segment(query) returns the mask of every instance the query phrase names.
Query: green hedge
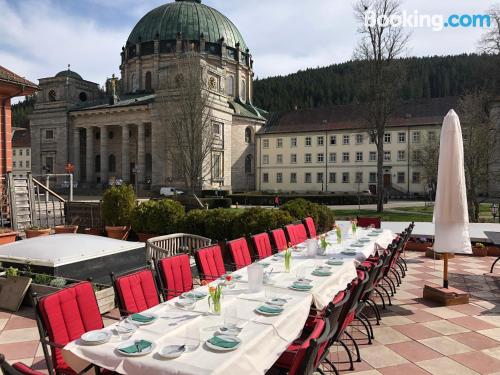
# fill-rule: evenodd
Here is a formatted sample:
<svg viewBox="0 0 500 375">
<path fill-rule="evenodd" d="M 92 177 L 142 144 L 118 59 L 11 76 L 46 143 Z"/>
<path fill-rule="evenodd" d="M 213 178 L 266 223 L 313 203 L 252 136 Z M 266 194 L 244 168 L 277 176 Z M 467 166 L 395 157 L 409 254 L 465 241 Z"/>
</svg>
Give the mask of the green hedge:
<svg viewBox="0 0 500 375">
<path fill-rule="evenodd" d="M 131 185 L 124 185 L 116 187 L 112 187 L 106 190 L 103 195 L 101 208 L 102 218 L 106 226 L 126 226 L 131 224 L 131 215 L 133 210 L 136 205 L 136 198 L 134 190 Z"/>
<path fill-rule="evenodd" d="M 169 234 L 178 232 L 180 226 L 184 219 L 185 213 L 184 207 L 180 203 L 170 199 L 163 199 L 159 200 L 151 200 L 143 202 L 136 206 L 132 212 L 131 219 L 133 230 L 138 233 Z"/>
<path fill-rule="evenodd" d="M 317 204 L 301 198 L 300 198 L 289 201 L 281 206 L 280 209 L 287 212 L 296 219 L 302 219 L 309 216 L 313 218 L 318 231 L 323 232 L 330 230 L 335 221 L 333 210 L 329 209 L 326 205 Z"/>
<path fill-rule="evenodd" d="M 293 195 L 269 194 L 268 195 L 252 194 L 235 194 L 227 196 L 232 199 L 233 204 L 261 206 L 270 206 L 274 205 L 274 199 L 276 195 L 280 196 L 281 203 L 285 203 L 291 200 L 301 198 L 316 203 L 330 205 L 349 205 L 358 204 L 358 196 L 350 194 L 341 194 L 337 195 L 329 193 L 324 194 L 310 195 L 301 194 Z M 360 195 L 360 204 L 370 204 L 375 203 L 375 197 L 366 195 Z"/>
</svg>

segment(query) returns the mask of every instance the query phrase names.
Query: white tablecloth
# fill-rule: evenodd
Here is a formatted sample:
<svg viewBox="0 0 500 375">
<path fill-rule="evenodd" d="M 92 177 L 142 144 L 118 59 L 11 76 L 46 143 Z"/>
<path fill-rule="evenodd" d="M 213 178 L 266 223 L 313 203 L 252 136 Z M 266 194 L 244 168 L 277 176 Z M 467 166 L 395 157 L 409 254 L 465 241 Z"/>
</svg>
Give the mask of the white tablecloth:
<svg viewBox="0 0 500 375">
<path fill-rule="evenodd" d="M 267 317 L 256 314 L 254 310 L 265 301 L 265 291 L 258 294 L 249 294 L 246 269 L 237 271 L 242 277 L 235 285 L 235 289 L 227 289 L 222 304 L 222 316 L 201 314 L 208 311 L 207 298 L 197 302 L 195 309 L 197 317 L 179 322 L 175 317 L 192 314 L 175 307 L 175 299 L 148 310 L 159 315 L 159 319 L 152 324 L 140 327 L 131 339 L 144 339 L 156 343 L 156 349 L 150 354 L 140 357 L 126 357 L 117 353 L 115 349 L 120 342 L 116 335 L 108 343 L 96 346 L 83 345 L 77 340 L 70 343 L 63 349 L 63 355 L 68 364 L 75 370 L 80 371 L 89 363 L 124 374 L 159 374 L 180 375 L 221 374 L 264 374 L 293 340 L 299 336 L 306 320 L 312 304 L 321 309 L 327 305 L 338 292 L 342 290 L 356 277 L 355 258 L 340 255 L 340 250 L 349 246 L 351 240 L 346 239 L 342 246 L 336 245 L 329 246 L 327 256 L 309 257 L 295 252 L 291 262 L 291 269 L 289 273 L 284 272 L 284 260 L 282 256 L 270 257 L 261 262 L 270 264 L 265 270 L 273 272 L 272 284 L 264 286 L 278 295 L 290 298 L 283 313 L 279 316 Z M 236 350 L 222 353 L 210 351 L 204 344 L 223 323 L 224 308 L 231 305 L 236 306 L 240 325 L 244 328 L 238 336 L 242 341 L 242 345 Z M 200 329 L 200 346 L 196 351 L 184 354 L 173 360 L 162 359 L 157 352 L 161 347 L 171 344 L 184 344 L 186 328 L 193 325 Z M 390 231 L 385 231 L 358 250 L 358 257 L 366 257 L 376 252 L 377 246 L 385 246 L 392 241 L 393 235 Z M 343 257 L 344 263 L 339 266 L 331 266 L 332 275 L 327 277 L 316 277 L 310 274 L 317 265 L 323 265 L 330 256 Z M 300 292 L 287 289 L 295 279 L 299 268 L 306 268 L 306 277 L 312 280 L 313 288 L 308 292 Z M 363 232 L 359 231 L 357 238 L 363 237 Z M 199 288 L 206 291 L 207 286 Z"/>
</svg>

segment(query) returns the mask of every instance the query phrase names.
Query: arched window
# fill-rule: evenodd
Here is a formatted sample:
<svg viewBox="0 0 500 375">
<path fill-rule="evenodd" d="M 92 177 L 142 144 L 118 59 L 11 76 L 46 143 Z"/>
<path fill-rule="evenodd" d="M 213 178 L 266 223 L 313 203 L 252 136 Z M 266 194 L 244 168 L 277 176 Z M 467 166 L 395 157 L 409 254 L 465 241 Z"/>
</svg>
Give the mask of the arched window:
<svg viewBox="0 0 500 375">
<path fill-rule="evenodd" d="M 57 97 L 56 95 L 56 91 L 54 90 L 50 90 L 48 93 L 48 100 L 51 101 L 56 101 Z"/>
<path fill-rule="evenodd" d="M 152 90 L 152 78 L 151 73 L 152 72 L 148 71 L 145 76 L 145 90 L 149 91 Z"/>
<path fill-rule="evenodd" d="M 240 93 L 240 97 L 242 101 L 246 101 L 246 83 L 245 79 L 242 79 L 241 82 Z"/>
<path fill-rule="evenodd" d="M 249 154 L 249 155 L 246 156 L 245 161 L 245 173 L 247 174 L 251 174 L 252 172 L 252 164 L 253 156 Z"/>
<path fill-rule="evenodd" d="M 110 154 L 108 158 L 108 171 L 111 172 L 116 172 L 116 159 L 114 155 L 112 154 Z"/>
<path fill-rule="evenodd" d="M 252 129 L 249 127 L 248 126 L 245 130 L 245 142 L 248 143 L 252 143 Z"/>
<path fill-rule="evenodd" d="M 95 158 L 95 172 L 100 173 L 101 168 L 100 161 L 101 160 L 100 155 L 96 155 Z"/>
<path fill-rule="evenodd" d="M 145 166 L 146 172 L 149 176 L 151 174 L 152 170 L 152 156 L 150 153 L 146 153 L 145 158 Z"/>
<path fill-rule="evenodd" d="M 233 76 L 227 76 L 226 81 L 226 92 L 228 96 L 234 96 L 234 80 Z"/>
</svg>

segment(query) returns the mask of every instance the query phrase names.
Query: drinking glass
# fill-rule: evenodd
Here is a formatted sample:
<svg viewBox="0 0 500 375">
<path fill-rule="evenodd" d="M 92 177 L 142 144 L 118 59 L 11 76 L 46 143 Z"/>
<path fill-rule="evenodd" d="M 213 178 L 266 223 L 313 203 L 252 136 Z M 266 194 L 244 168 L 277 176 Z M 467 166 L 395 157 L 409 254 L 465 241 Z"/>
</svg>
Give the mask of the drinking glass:
<svg viewBox="0 0 500 375">
<path fill-rule="evenodd" d="M 185 347 L 187 352 L 191 352 L 196 350 L 199 347 L 200 343 L 200 329 L 198 325 L 196 324 L 190 324 L 186 326 L 185 338 Z"/>
<path fill-rule="evenodd" d="M 303 281 L 305 278 L 306 273 L 306 269 L 303 267 L 299 267 L 296 271 L 296 275 L 297 281 Z"/>
<path fill-rule="evenodd" d="M 232 306 L 227 306 L 224 310 L 224 328 L 229 329 L 233 329 L 237 327 L 238 319 L 238 315 L 237 306 L 235 305 L 230 305 Z"/>
<path fill-rule="evenodd" d="M 126 340 L 130 338 L 133 334 L 135 332 L 136 328 L 133 324 L 127 322 L 127 316 L 122 316 L 119 322 L 116 326 L 116 331 L 121 341 L 122 340 Z"/>
</svg>

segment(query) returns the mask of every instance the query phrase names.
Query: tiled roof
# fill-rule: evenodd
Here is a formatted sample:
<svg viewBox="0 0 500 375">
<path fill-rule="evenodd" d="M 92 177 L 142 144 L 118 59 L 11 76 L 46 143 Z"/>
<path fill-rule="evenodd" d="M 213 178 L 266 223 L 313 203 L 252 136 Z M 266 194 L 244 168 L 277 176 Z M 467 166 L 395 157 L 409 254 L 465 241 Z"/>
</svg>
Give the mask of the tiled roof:
<svg viewBox="0 0 500 375">
<path fill-rule="evenodd" d="M 1 81 L 13 84 L 22 85 L 38 89 L 38 86 L 34 83 L 20 76 L 0 65 L 0 81 Z"/>
<path fill-rule="evenodd" d="M 22 129 L 16 128 L 19 130 L 15 130 L 12 140 L 12 147 L 31 147 L 31 143 L 30 130 L 28 129 Z"/>
<path fill-rule="evenodd" d="M 363 113 L 363 109 L 361 105 L 351 104 L 353 105 L 340 105 L 327 108 L 320 108 L 306 109 L 293 111 L 272 113 L 266 126 L 261 129 L 258 133 L 286 133 L 310 131 L 341 130 L 356 129 L 367 127 L 367 123 Z M 458 97 L 447 97 L 441 98 L 426 99 L 402 103 L 395 111 L 388 121 L 387 126 L 392 127 L 430 125 L 442 123 L 444 117 L 449 110 L 457 107 L 458 101 Z"/>
</svg>

